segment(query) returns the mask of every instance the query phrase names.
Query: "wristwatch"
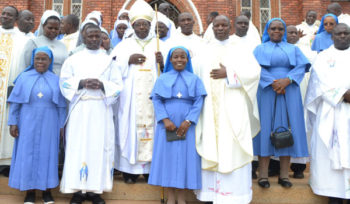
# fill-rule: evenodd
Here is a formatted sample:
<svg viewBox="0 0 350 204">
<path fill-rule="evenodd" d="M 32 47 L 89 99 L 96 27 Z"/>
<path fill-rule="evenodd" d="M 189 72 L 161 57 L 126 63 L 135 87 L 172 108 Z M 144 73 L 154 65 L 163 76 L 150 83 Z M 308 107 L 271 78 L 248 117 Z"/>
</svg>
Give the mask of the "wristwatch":
<svg viewBox="0 0 350 204">
<path fill-rule="evenodd" d="M 190 126 L 192 124 L 190 120 L 185 120 Z"/>
</svg>

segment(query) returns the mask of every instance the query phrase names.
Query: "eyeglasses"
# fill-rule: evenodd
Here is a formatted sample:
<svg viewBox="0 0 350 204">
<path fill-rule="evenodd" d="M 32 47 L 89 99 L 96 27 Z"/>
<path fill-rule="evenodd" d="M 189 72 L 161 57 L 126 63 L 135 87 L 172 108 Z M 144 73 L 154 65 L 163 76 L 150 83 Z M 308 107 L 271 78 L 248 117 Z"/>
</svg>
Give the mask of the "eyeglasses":
<svg viewBox="0 0 350 204">
<path fill-rule="evenodd" d="M 280 31 L 284 31 L 284 28 L 278 27 L 270 27 L 269 29 L 273 31 L 278 31 L 276 30 Z"/>
</svg>

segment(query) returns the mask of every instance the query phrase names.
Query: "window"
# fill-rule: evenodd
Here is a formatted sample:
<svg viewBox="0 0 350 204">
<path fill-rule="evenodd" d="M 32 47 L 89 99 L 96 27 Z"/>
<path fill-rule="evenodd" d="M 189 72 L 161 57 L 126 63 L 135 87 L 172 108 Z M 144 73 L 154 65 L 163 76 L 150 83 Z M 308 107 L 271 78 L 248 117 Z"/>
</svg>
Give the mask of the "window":
<svg viewBox="0 0 350 204">
<path fill-rule="evenodd" d="M 76 15 L 80 20 L 82 16 L 82 0 L 72 0 L 71 3 L 71 7 L 70 11 L 72 15 L 73 14 Z"/>
<path fill-rule="evenodd" d="M 52 10 L 54 10 L 60 14 L 61 16 L 63 15 L 64 1 L 65 0 L 53 0 L 52 6 Z"/>
<path fill-rule="evenodd" d="M 270 0 L 260 0 L 260 28 L 261 34 L 264 30 L 265 26 L 270 19 L 271 17 L 271 13 Z"/>
<path fill-rule="evenodd" d="M 241 11 L 250 11 L 248 12 L 252 13 L 252 1 L 250 0 L 241 0 Z"/>
</svg>

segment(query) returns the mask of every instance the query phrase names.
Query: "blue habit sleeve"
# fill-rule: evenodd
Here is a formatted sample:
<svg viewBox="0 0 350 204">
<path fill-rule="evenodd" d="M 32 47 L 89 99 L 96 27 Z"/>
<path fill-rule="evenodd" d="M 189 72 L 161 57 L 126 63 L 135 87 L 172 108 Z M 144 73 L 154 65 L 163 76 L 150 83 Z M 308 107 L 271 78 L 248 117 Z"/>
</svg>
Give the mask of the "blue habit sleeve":
<svg viewBox="0 0 350 204">
<path fill-rule="evenodd" d="M 202 108 L 205 96 L 202 95 L 200 96 L 195 97 L 194 102 L 189 113 L 187 114 L 186 119 L 187 120 L 191 121 L 191 122 L 196 124 L 200 115 Z"/>
<path fill-rule="evenodd" d="M 18 125 L 19 119 L 19 113 L 21 108 L 21 104 L 15 103 L 10 103 L 10 106 L 8 120 L 8 125 Z"/>
</svg>

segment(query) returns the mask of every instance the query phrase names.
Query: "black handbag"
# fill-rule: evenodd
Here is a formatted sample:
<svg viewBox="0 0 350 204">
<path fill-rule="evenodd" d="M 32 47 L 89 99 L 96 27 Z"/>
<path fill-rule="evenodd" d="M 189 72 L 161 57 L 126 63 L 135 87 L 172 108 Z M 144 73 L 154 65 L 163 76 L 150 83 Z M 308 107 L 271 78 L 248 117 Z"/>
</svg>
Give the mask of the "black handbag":
<svg viewBox="0 0 350 204">
<path fill-rule="evenodd" d="M 277 94 L 275 100 L 274 109 L 273 118 L 271 122 L 271 131 L 270 139 L 273 146 L 277 149 L 279 149 L 289 147 L 294 145 L 294 142 L 293 137 L 289 126 L 288 128 L 282 126 L 278 127 L 275 129 L 274 129 L 273 125 L 275 121 L 276 107 Z M 287 108 L 287 114 L 288 124 L 290 127 L 289 123 L 289 119 L 288 110 Z M 285 100 L 285 95 L 284 98 Z"/>
<path fill-rule="evenodd" d="M 177 129 L 173 131 L 170 131 L 166 130 L 166 138 L 168 142 L 170 142 L 180 140 L 184 140 L 186 139 L 186 135 L 181 136 L 177 136 L 176 132 L 177 130 Z"/>
</svg>

